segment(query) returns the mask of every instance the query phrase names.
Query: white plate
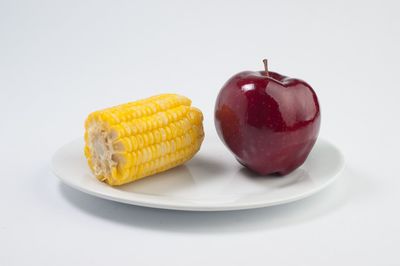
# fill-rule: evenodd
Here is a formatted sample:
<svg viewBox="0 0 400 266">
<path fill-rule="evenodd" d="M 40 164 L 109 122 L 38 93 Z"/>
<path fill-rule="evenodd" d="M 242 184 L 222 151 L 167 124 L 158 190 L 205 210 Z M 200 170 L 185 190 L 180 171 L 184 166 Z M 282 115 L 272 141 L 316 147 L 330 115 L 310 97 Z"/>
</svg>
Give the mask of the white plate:
<svg viewBox="0 0 400 266">
<path fill-rule="evenodd" d="M 333 145 L 325 140 L 319 139 L 305 163 L 298 169 L 289 175 L 282 177 L 271 176 L 263 177 L 256 176 L 241 166 L 220 142 L 206 140 L 203 145 L 201 151 L 189 162 L 184 165 L 160 174 L 142 179 L 133 183 L 117 187 L 111 187 L 99 181 L 91 174 L 83 154 L 83 141 L 79 139 L 65 145 L 56 152 L 52 160 L 52 167 L 55 174 L 65 183 L 74 188 L 92 195 L 111 200 L 135 205 L 167 209 L 198 211 L 218 211 L 257 208 L 287 203 L 307 197 L 319 191 L 331 183 L 338 175 L 344 165 L 344 158 L 338 149 Z"/>
</svg>

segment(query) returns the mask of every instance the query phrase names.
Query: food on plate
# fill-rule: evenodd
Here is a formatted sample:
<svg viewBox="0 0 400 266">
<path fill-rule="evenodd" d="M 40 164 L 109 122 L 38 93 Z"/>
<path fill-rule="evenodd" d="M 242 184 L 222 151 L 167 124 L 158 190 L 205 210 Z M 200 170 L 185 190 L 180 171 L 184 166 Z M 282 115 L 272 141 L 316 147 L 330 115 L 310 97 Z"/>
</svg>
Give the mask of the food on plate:
<svg viewBox="0 0 400 266">
<path fill-rule="evenodd" d="M 262 175 L 274 174 L 283 175 L 288 174 L 303 164 L 316 141 L 319 132 L 321 117 L 317 96 L 312 87 L 302 80 L 287 77 L 277 73 L 268 71 L 267 61 L 264 60 L 265 71 L 247 71 L 238 73 L 229 79 L 222 88 L 218 96 L 215 107 L 215 124 L 219 136 L 241 164 Z"/>
<path fill-rule="evenodd" d="M 84 152 L 91 170 L 98 179 L 110 185 L 121 185 L 164 171 L 182 164 L 191 159 L 199 150 L 204 138 L 202 111 L 191 106 L 191 100 L 183 96 L 175 94 L 163 94 L 144 99 L 93 112 L 87 118 L 85 122 L 85 145 Z"/>
</svg>

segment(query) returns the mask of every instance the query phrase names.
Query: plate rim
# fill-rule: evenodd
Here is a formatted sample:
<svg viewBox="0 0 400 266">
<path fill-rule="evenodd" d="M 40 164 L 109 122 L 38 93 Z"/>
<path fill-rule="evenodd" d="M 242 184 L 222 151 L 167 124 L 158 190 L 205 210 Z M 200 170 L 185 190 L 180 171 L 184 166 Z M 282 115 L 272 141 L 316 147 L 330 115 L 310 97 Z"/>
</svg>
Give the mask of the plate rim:
<svg viewBox="0 0 400 266">
<path fill-rule="evenodd" d="M 160 197 L 147 194 L 140 194 L 133 192 L 119 190 L 115 190 L 114 194 L 110 193 L 105 193 L 101 191 L 78 185 L 69 178 L 65 178 L 63 174 L 59 173 L 55 166 L 57 157 L 63 150 L 77 142 L 82 142 L 82 138 L 77 138 L 68 142 L 57 149 L 54 153 L 51 159 L 51 170 L 62 182 L 72 188 L 89 195 L 116 202 L 137 206 L 169 210 L 190 211 L 227 211 L 253 209 L 275 206 L 294 202 L 309 197 L 323 190 L 337 180 L 345 166 L 345 161 L 344 156 L 340 149 L 331 142 L 323 138 L 319 137 L 313 148 L 320 142 L 324 142 L 336 150 L 339 159 L 338 170 L 327 181 L 316 187 L 293 196 L 279 200 L 269 201 L 237 202 L 232 203 L 230 202 L 217 205 L 195 204 L 189 200 L 177 201 L 165 200 L 165 202 L 160 202 Z M 105 184 L 104 183 L 105 189 L 113 188 Z M 125 195 L 129 195 L 129 200 Z"/>
</svg>

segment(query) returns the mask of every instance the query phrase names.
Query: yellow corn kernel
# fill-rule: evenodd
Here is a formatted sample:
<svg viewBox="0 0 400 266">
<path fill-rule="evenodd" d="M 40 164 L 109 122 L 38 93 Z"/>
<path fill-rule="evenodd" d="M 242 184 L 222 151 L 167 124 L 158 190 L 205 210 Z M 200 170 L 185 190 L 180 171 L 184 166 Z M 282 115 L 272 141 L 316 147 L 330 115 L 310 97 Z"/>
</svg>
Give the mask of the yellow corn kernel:
<svg viewBox="0 0 400 266">
<path fill-rule="evenodd" d="M 203 123 L 203 116 L 200 110 L 191 106 L 191 100 L 183 96 L 172 94 L 162 94 L 145 99 L 93 112 L 87 118 L 85 122 L 85 147 L 84 152 L 91 170 L 98 179 L 112 185 L 120 185 L 134 181 L 150 175 L 164 171 L 177 166 L 191 159 L 199 150 L 204 138 Z"/>
</svg>

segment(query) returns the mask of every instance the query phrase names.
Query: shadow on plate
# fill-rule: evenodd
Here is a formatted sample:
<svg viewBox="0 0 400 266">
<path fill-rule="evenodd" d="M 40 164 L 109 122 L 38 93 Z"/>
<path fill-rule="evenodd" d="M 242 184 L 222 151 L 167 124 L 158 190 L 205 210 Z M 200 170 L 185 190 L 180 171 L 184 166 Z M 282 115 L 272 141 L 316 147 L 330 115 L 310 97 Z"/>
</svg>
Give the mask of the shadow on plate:
<svg viewBox="0 0 400 266">
<path fill-rule="evenodd" d="M 251 231 L 266 230 L 299 224 L 333 213 L 360 194 L 361 190 L 366 189 L 370 189 L 366 185 L 366 180 L 352 170 L 346 167 L 336 182 L 324 190 L 311 197 L 292 203 L 283 205 L 257 209 L 236 211 L 218 212 L 196 212 L 176 211 L 148 208 L 135 206 L 114 202 L 88 195 L 73 189 L 65 185 L 60 182 L 59 189 L 62 195 L 73 205 L 83 212 L 99 218 L 109 220 L 122 225 L 130 227 L 139 227 L 150 230 L 198 233 L 203 233 L 207 232 L 214 233 L 247 232 Z"/>
<path fill-rule="evenodd" d="M 133 183 L 126 184 L 118 187 L 118 190 L 122 190 L 124 191 L 145 194 L 155 194 L 159 195 L 168 194 L 172 192 L 176 193 L 180 191 L 180 190 L 184 190 L 191 186 L 195 183 L 194 179 L 186 165 L 181 165 L 169 171 L 166 171 L 155 175 L 151 178 L 138 180 Z"/>
<path fill-rule="evenodd" d="M 193 159 L 186 163 L 186 165 L 190 165 L 191 172 L 192 171 L 194 171 L 201 170 L 204 175 L 213 176 L 215 176 L 222 173 L 226 170 L 226 167 L 222 164 L 201 154 L 199 154 Z"/>
<path fill-rule="evenodd" d="M 300 168 L 289 174 L 285 176 L 274 174 L 266 176 L 261 176 L 250 170 L 248 168 L 242 167 L 238 172 L 237 176 L 243 176 L 250 180 L 256 184 L 262 185 L 267 182 L 271 186 L 275 188 L 281 188 L 288 187 L 300 182 L 311 182 L 308 172 L 301 168 Z"/>
</svg>

